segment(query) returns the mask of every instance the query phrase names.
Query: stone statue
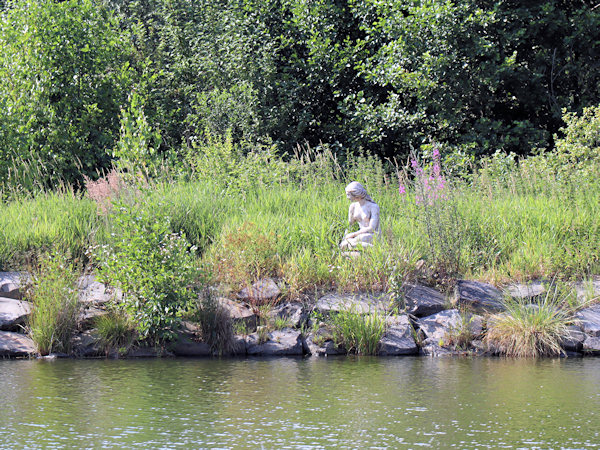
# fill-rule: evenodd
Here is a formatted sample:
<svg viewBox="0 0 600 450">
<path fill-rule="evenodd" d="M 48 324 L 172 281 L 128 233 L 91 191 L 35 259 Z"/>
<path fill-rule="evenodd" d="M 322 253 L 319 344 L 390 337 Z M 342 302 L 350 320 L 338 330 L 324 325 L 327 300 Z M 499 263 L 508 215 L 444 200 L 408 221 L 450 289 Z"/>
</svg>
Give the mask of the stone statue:
<svg viewBox="0 0 600 450">
<path fill-rule="evenodd" d="M 350 225 L 356 221 L 359 226 L 359 230 L 354 232 L 346 232 L 340 246 L 341 249 L 351 249 L 359 245 L 363 247 L 368 247 L 372 246 L 373 238 L 380 233 L 380 226 L 379 221 L 380 211 L 379 207 L 371 198 L 364 187 L 359 183 L 355 181 L 349 184 L 345 189 L 347 198 L 352 202 L 349 207 L 348 220 Z"/>
</svg>

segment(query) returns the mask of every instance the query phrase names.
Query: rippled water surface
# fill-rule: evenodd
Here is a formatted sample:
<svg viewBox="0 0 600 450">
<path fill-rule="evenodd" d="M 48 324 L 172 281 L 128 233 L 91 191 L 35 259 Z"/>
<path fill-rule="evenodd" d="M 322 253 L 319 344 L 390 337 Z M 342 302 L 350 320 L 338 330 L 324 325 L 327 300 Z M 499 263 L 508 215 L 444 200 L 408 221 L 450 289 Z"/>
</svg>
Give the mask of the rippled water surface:
<svg viewBox="0 0 600 450">
<path fill-rule="evenodd" d="M 600 446 L 600 359 L 562 359 L 537 361 L 497 359 L 365 358 L 311 359 L 180 360 L 88 360 L 26 361 L 0 360 L 0 448 L 114 447 L 267 448 L 391 448 L 397 447 L 520 448 L 588 448 Z"/>
</svg>

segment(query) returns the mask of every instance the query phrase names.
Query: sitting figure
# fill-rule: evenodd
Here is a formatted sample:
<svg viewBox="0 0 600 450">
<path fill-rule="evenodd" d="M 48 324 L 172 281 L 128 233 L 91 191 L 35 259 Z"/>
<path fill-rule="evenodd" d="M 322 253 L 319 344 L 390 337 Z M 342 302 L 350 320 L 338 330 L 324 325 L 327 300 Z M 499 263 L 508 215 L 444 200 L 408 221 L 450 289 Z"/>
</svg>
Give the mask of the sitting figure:
<svg viewBox="0 0 600 450">
<path fill-rule="evenodd" d="M 359 182 L 351 182 L 345 189 L 347 198 L 352 202 L 349 207 L 348 220 L 350 225 L 356 221 L 359 226 L 359 230 L 354 232 L 346 233 L 340 245 L 340 249 L 351 249 L 359 245 L 363 247 L 371 247 L 374 236 L 380 232 L 379 219 L 380 210 L 378 205 L 371 199 L 366 190 Z"/>
</svg>

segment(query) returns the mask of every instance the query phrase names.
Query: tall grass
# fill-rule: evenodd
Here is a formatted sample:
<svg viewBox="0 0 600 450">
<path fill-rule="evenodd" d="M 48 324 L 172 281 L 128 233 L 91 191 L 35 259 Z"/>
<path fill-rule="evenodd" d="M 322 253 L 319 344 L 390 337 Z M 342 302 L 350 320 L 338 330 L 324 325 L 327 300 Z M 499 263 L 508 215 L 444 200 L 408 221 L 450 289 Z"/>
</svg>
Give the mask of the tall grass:
<svg viewBox="0 0 600 450">
<path fill-rule="evenodd" d="M 76 325 L 78 310 L 77 277 L 74 268 L 64 253 L 56 251 L 51 253 L 43 255 L 39 261 L 39 267 L 34 271 L 32 284 L 29 288 L 27 297 L 33 303 L 33 309 L 27 324 L 28 333 L 36 345 L 38 352 L 42 355 L 46 355 L 52 352 L 68 352 L 70 348 L 70 340 Z"/>
<path fill-rule="evenodd" d="M 332 314 L 330 318 L 333 328 L 333 333 L 334 339 L 338 345 L 343 345 L 349 353 L 355 353 L 359 355 L 376 355 L 378 351 L 378 345 L 385 332 L 385 318 L 381 313 L 373 312 L 366 315 L 352 309 L 348 309 Z"/>
</svg>

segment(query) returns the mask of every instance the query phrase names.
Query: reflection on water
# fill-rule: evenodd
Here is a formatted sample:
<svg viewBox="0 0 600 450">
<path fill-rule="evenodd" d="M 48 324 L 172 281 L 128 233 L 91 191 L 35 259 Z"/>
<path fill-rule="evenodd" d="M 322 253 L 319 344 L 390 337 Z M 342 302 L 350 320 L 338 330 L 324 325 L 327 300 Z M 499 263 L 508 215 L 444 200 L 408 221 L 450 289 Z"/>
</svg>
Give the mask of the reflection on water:
<svg viewBox="0 0 600 450">
<path fill-rule="evenodd" d="M 113 447 L 308 448 L 339 447 L 344 448 L 417 446 L 473 448 L 524 447 L 594 447 L 600 444 L 598 427 L 600 410 L 600 359 L 556 359 L 539 361 L 499 359 L 409 358 L 361 358 L 313 359 L 186 360 L 74 361 L 0 361 L 0 447 Z"/>
</svg>

